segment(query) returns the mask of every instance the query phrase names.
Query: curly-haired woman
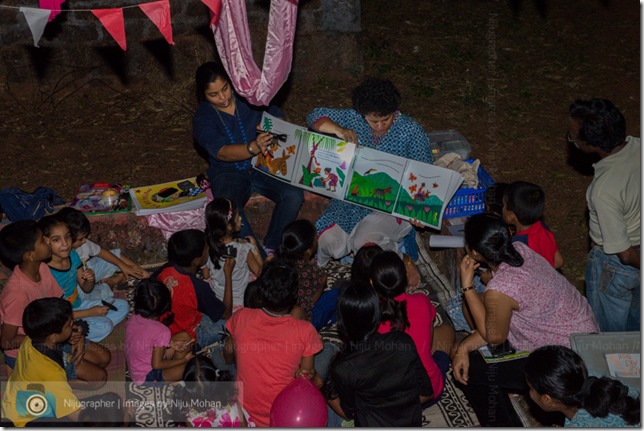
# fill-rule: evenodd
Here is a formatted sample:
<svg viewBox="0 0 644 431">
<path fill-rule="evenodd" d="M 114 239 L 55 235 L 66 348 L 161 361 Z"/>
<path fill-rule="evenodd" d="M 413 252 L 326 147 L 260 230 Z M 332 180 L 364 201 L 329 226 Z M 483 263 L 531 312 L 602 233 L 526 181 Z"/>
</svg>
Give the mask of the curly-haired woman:
<svg viewBox="0 0 644 431">
<path fill-rule="evenodd" d="M 391 81 L 385 79 L 369 78 L 357 86 L 352 93 L 353 109 L 338 109 L 316 108 L 307 116 L 307 122 L 313 130 L 334 135 L 346 141 L 395 155 L 427 163 L 433 163 L 432 155 L 427 134 L 419 124 L 409 117 L 399 112 L 400 94 Z M 401 247 L 404 243 L 406 252 L 413 257 L 417 255 L 412 224 L 392 216 L 342 201 L 333 199 L 322 216 L 316 221 L 316 227 L 320 235 L 318 254 L 318 265 L 323 266 L 331 259 L 339 259 L 357 250 L 366 243 L 376 243 L 386 250 L 394 250 L 401 256 Z M 409 257 L 404 258 L 409 263 Z"/>
</svg>

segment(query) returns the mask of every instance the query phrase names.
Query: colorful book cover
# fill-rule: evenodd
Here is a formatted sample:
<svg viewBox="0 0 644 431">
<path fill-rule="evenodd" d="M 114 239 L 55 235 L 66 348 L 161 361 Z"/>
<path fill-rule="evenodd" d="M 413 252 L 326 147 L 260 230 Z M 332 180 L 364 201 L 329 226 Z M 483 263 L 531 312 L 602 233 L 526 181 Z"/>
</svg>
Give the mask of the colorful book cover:
<svg viewBox="0 0 644 431">
<path fill-rule="evenodd" d="M 143 215 L 164 212 L 168 212 L 179 211 L 198 208 L 202 207 L 207 198 L 204 190 L 199 185 L 196 177 L 176 181 L 134 188 L 130 188 L 130 194 L 133 204 L 138 215 Z"/>
<path fill-rule="evenodd" d="M 96 214 L 107 213 L 125 212 L 131 210 L 131 202 L 129 192 L 129 185 L 114 184 L 108 183 L 95 183 L 91 184 L 83 184 L 69 206 L 84 212 Z"/>
</svg>

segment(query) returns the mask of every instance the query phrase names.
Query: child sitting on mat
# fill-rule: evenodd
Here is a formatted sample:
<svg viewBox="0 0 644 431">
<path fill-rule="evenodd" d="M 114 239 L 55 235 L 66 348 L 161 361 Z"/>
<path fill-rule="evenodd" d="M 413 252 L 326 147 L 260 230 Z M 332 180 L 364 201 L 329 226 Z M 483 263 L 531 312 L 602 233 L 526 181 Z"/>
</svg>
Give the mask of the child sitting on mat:
<svg viewBox="0 0 644 431">
<path fill-rule="evenodd" d="M 64 207 L 57 214 L 67 223 L 72 235 L 72 247 L 76 252 L 84 266 L 93 270 L 97 281 L 93 291 L 89 293 L 79 291 L 80 299 L 110 300 L 114 295 L 111 289 L 120 283 L 126 282 L 129 276 L 139 279 L 149 278 L 150 273 L 121 253 L 120 249 L 108 250 L 88 239 L 91 232 L 91 224 L 84 213 L 74 208 Z M 121 271 L 121 276 L 114 276 L 117 271 Z"/>
<path fill-rule="evenodd" d="M 236 237 L 241 228 L 242 219 L 232 201 L 224 198 L 214 198 L 206 207 L 206 234 L 210 258 L 207 263 L 207 271 L 204 271 L 204 278 L 209 280 L 211 286 L 219 299 L 223 298 L 226 285 L 226 276 L 223 264 L 227 258 L 234 258 L 236 262 L 232 274 L 233 312 L 243 307 L 244 292 L 251 278 L 259 275 L 263 262 L 255 240 L 251 235 L 245 240 Z"/>
<path fill-rule="evenodd" d="M 208 258 L 208 248 L 205 235 L 202 231 L 195 229 L 188 229 L 173 233 L 168 242 L 168 262 L 154 274 L 154 278 L 164 283 L 171 293 L 171 311 L 174 316 L 173 321 L 169 325 L 170 330 L 173 335 L 183 331 L 187 332 L 202 348 L 220 340 L 224 337 L 226 320 L 232 313 L 232 274 L 236 259 L 228 258 L 223 266 L 226 280 L 223 297 L 223 301 L 218 299 L 208 283 L 196 276 L 201 267 L 205 265 Z"/>
<path fill-rule="evenodd" d="M 82 300 L 79 295 L 79 291 L 91 292 L 95 284 L 95 278 L 92 270 L 84 268 L 78 254 L 71 248 L 72 240 L 70 229 L 60 216 L 56 214 L 43 217 L 38 223 L 44 235 L 51 242 L 52 257 L 48 264 L 52 274 L 64 292 L 64 298 L 70 302 L 74 311 L 74 317 L 84 319 L 89 325 L 88 341 L 99 342 L 108 336 L 116 325 L 127 317 L 129 310 L 129 305 L 127 301 L 122 299 L 112 299 L 108 301 L 100 300 Z"/>
<path fill-rule="evenodd" d="M 305 311 L 307 320 L 312 322 L 314 307 L 322 295 L 326 286 L 327 274 L 312 259 L 317 249 L 317 232 L 313 223 L 304 219 L 299 219 L 288 224 L 282 233 L 278 256 L 285 259 L 297 269 L 298 277 L 297 305 Z"/>
<path fill-rule="evenodd" d="M 185 421 L 186 426 L 198 428 L 196 427 L 255 427 L 254 422 L 249 417 L 247 412 L 236 399 L 234 379 L 228 371 L 218 369 L 206 356 L 196 356 L 190 360 L 186 366 L 182 380 L 183 384 L 175 392 L 175 398 L 186 402 L 179 411 L 177 421 Z"/>
<path fill-rule="evenodd" d="M 34 420 L 42 426 L 55 426 L 58 420 L 76 421 L 84 420 L 82 412 L 92 414 L 99 420 L 104 412 L 99 408 L 87 407 L 77 398 L 68 382 L 70 367 L 75 367 L 79 374 L 92 375 L 92 382 L 87 382 L 86 389 L 98 389 L 106 383 L 107 373 L 103 366 L 88 361 L 88 355 L 83 356 L 72 365 L 67 360 L 66 347 L 71 348 L 72 344 L 84 343 L 83 337 L 74 328 L 71 304 L 60 298 L 40 298 L 28 304 L 23 314 L 23 325 L 26 335 L 20 347 L 16 365 L 7 383 L 2 402 L 2 417 L 11 421 L 16 427 L 35 426 Z"/>
<path fill-rule="evenodd" d="M 323 348 L 320 337 L 311 323 L 294 318 L 289 313 L 296 302 L 297 272 L 293 266 L 276 259 L 267 263 L 259 279 L 262 305 L 260 309 L 244 308 L 234 313 L 226 325 L 230 335 L 227 339 L 224 352 L 227 363 L 236 362 L 238 388 L 243 390 L 243 405 L 258 426 L 266 427 L 270 425 L 270 410 L 275 397 L 295 378 L 301 374 L 314 379 L 315 371 L 315 362 L 314 355 Z"/>
<path fill-rule="evenodd" d="M 194 356 L 190 349 L 194 339 L 186 332 L 179 332 L 173 336 L 167 326 L 159 320 L 169 311 L 171 306 L 171 296 L 169 290 L 162 282 L 152 279 L 142 280 L 137 286 L 134 297 L 134 314 L 126 321 L 125 342 L 125 351 L 127 364 L 132 380 L 139 385 L 148 382 L 173 382 L 181 380 L 187 362 Z"/>
</svg>

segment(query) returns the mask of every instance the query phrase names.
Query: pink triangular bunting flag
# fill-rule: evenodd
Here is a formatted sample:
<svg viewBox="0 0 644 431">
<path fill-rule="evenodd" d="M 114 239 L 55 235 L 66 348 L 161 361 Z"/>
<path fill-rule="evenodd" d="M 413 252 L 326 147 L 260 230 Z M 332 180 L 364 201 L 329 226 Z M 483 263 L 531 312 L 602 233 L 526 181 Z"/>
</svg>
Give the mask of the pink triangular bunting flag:
<svg viewBox="0 0 644 431">
<path fill-rule="evenodd" d="M 200 0 L 210 9 L 211 15 L 210 27 L 211 26 L 215 25 L 218 20 L 220 15 L 221 5 L 222 4 L 221 0 Z"/>
<path fill-rule="evenodd" d="M 106 29 L 124 51 L 127 49 L 123 13 L 122 8 L 111 8 L 109 9 L 93 9 L 91 11 L 101 22 Z"/>
<path fill-rule="evenodd" d="M 65 2 L 65 0 L 39 0 L 39 7 L 42 9 L 48 9 L 52 12 L 47 21 L 50 22 L 61 12 L 61 4 Z"/>
<path fill-rule="evenodd" d="M 140 4 L 139 7 L 158 28 L 169 44 L 174 45 L 172 34 L 172 29 L 170 15 L 170 5 L 168 0 L 162 0 L 156 2 Z"/>
<path fill-rule="evenodd" d="M 43 34 L 44 30 L 49 18 L 52 11 L 51 10 L 34 8 L 20 7 L 19 9 L 25 17 L 29 27 L 31 31 L 34 42 L 34 47 L 39 47 L 39 41 Z"/>
</svg>

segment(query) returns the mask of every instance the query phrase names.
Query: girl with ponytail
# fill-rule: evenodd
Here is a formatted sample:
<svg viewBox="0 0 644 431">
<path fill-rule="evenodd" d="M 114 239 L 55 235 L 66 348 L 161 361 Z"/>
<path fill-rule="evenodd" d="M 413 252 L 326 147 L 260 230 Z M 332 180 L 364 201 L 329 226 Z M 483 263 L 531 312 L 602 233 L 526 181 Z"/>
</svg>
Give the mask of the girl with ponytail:
<svg viewBox="0 0 644 431">
<path fill-rule="evenodd" d="M 563 413 L 566 418 L 564 426 L 592 428 L 603 427 L 640 427 L 640 401 L 637 393 L 618 381 L 607 377 L 589 377 L 586 367 L 581 357 L 571 349 L 561 346 L 544 346 L 532 352 L 528 358 L 525 370 L 526 379 L 530 389 L 529 394 L 533 401 L 546 412 L 557 411 Z"/>
<path fill-rule="evenodd" d="M 206 236 L 209 249 L 209 258 L 204 276 L 219 299 L 223 301 L 226 283 L 232 281 L 233 305 L 233 312 L 243 307 L 244 292 L 249 282 L 259 276 L 263 262 L 255 240 L 253 236 L 248 236 L 244 239 L 237 237 L 242 225 L 242 219 L 233 201 L 225 198 L 214 198 L 206 207 L 205 213 L 206 219 Z M 235 259 L 235 264 L 230 281 L 223 268 L 226 259 Z"/>
<path fill-rule="evenodd" d="M 426 295 L 422 293 L 406 293 L 407 279 L 405 264 L 394 251 L 383 251 L 374 257 L 370 268 L 372 284 L 379 296 L 380 322 L 378 332 L 384 334 L 393 331 L 402 331 L 411 336 L 428 376 L 432 383 L 434 396 L 424 408 L 438 401 L 443 391 L 445 375 L 450 365 L 450 360 L 446 353 L 438 350 L 432 355 L 433 322 L 436 315 L 436 309 Z"/>
<path fill-rule="evenodd" d="M 381 321 L 379 297 L 370 284 L 354 281 L 341 287 L 337 306 L 338 332 L 346 343 L 344 348 L 334 361 L 324 389 L 331 409 L 327 427 L 339 427 L 341 417 L 347 420 L 354 419 L 356 427 L 400 427 L 405 426 L 418 427 L 422 425 L 422 404 L 433 399 L 433 388 L 410 336 L 400 331 L 378 332 Z"/>
<path fill-rule="evenodd" d="M 455 379 L 465 385 L 465 392 L 477 415 L 482 426 L 522 426 L 505 392 L 528 393 L 523 374 L 526 358 L 488 365 L 476 350 L 487 344 L 496 345 L 508 342 L 517 349 L 531 351 L 545 345 L 570 346 L 570 333 L 595 332 L 599 330 L 591 309 L 587 301 L 567 279 L 553 268 L 545 259 L 521 242 L 512 243 L 508 227 L 499 216 L 489 214 L 479 214 L 471 217 L 465 224 L 466 254 L 460 264 L 460 277 L 464 300 L 474 331 L 460 343 L 452 358 Z M 474 291 L 473 282 L 475 271 L 481 266 L 489 268 L 492 276 L 482 295 Z"/>
</svg>

